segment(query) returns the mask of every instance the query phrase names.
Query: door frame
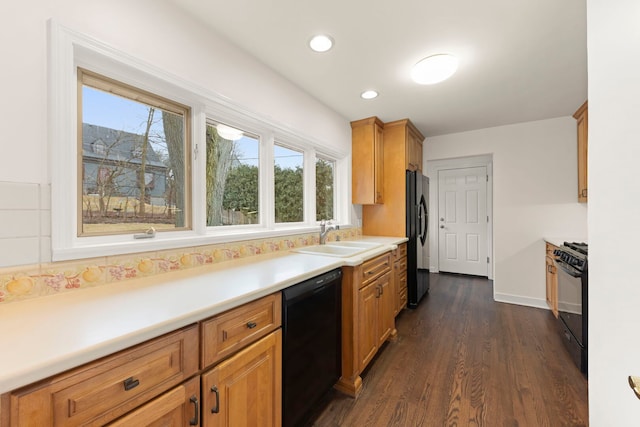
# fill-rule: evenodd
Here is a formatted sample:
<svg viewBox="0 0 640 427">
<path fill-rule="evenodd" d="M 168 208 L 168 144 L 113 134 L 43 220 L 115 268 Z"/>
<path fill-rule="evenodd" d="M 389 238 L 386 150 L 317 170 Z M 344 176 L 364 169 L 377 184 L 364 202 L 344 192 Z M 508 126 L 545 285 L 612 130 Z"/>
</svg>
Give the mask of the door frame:
<svg viewBox="0 0 640 427">
<path fill-rule="evenodd" d="M 489 257 L 488 270 L 487 272 L 489 280 L 493 280 L 494 276 L 493 230 L 493 180 L 492 173 L 493 155 L 491 154 L 473 156 L 433 160 L 428 160 L 426 165 L 427 175 L 430 180 L 429 204 L 432 216 L 439 211 L 438 176 L 440 171 L 454 169 L 459 169 L 475 167 L 486 167 L 488 179 L 487 186 L 487 198 L 486 202 L 488 219 L 487 226 L 487 253 Z M 439 238 L 431 238 L 429 241 L 429 251 L 430 255 L 429 262 L 430 271 L 437 273 L 439 272 Z M 438 220 L 430 221 L 429 232 L 431 236 L 438 236 Z"/>
</svg>

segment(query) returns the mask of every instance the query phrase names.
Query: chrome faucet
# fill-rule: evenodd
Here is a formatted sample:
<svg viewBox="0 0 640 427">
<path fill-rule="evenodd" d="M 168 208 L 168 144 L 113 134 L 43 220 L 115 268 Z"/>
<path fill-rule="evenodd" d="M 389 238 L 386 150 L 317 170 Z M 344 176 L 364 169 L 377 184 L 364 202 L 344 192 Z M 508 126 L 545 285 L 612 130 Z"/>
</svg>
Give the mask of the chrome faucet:
<svg viewBox="0 0 640 427">
<path fill-rule="evenodd" d="M 320 224 L 320 228 L 319 243 L 322 245 L 326 243 L 326 238 L 329 231 L 334 230 L 339 230 L 339 225 L 331 225 L 330 221 L 322 220 L 321 220 Z"/>
</svg>

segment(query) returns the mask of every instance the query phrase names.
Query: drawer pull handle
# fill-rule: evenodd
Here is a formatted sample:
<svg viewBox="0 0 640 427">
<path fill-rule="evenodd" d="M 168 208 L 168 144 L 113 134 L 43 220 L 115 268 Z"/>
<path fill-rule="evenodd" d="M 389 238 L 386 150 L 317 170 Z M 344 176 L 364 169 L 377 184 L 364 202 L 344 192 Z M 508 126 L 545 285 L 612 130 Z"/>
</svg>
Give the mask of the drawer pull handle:
<svg viewBox="0 0 640 427">
<path fill-rule="evenodd" d="M 215 393 L 215 408 L 214 406 L 211 410 L 211 413 L 219 413 L 219 392 L 216 386 L 212 386 L 211 388 L 211 392 Z"/>
<path fill-rule="evenodd" d="M 190 402 L 194 404 L 194 416 L 190 421 L 189 425 L 197 426 L 199 423 L 199 411 L 200 413 L 199 406 L 199 402 L 197 397 L 193 395 L 190 399 Z"/>
<path fill-rule="evenodd" d="M 252 329 L 256 327 L 257 325 L 257 323 L 255 322 L 249 322 L 246 324 L 247 328 Z"/>
<path fill-rule="evenodd" d="M 134 379 L 133 377 L 128 377 L 130 378 L 125 379 L 123 383 L 125 392 L 126 391 L 128 391 L 138 386 L 140 382 L 138 379 Z"/>
</svg>

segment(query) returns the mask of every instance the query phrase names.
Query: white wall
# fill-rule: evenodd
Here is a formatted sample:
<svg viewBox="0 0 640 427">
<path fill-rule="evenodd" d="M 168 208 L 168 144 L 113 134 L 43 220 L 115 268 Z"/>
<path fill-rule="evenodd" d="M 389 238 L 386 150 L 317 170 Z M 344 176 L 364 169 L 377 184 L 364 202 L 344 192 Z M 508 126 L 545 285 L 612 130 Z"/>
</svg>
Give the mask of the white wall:
<svg viewBox="0 0 640 427">
<path fill-rule="evenodd" d="M 589 121 L 589 289 L 590 295 L 589 344 L 590 348 L 589 377 L 590 425 L 595 427 L 614 426 L 638 426 L 640 422 L 640 403 L 627 384 L 627 375 L 640 375 L 640 277 L 639 272 L 640 210 L 639 183 L 640 145 L 637 119 L 640 115 L 640 3 L 636 0 L 587 0 Z"/>
<path fill-rule="evenodd" d="M 165 2 L 152 0 L 121 0 L 99 1 L 75 0 L 36 0 L 28 2 L 10 2 L 3 6 L 3 18 L 0 27 L 0 91 L 3 101 L 0 105 L 0 167 L 0 195 L 22 195 L 19 188 L 26 183 L 38 185 L 26 199 L 8 203 L 5 197 L 0 199 L 0 216 L 16 216 L 15 209 L 30 210 L 36 204 L 39 215 L 30 215 L 17 229 L 27 231 L 18 233 L 11 222 L 0 222 L 0 253 L 3 257 L 2 266 L 49 261 L 49 176 L 47 132 L 47 20 L 52 17 L 61 25 L 92 37 L 204 88 L 218 93 L 246 110 L 285 126 L 304 136 L 309 136 L 341 151 L 351 143 L 349 122 L 286 80 Z M 19 258 L 15 258 L 15 247 L 24 248 Z"/>
<path fill-rule="evenodd" d="M 572 116 L 554 119 L 524 123 L 427 138 L 424 151 L 426 161 L 487 154 L 493 155 L 493 198 L 494 296 L 497 300 L 547 308 L 545 297 L 545 254 L 544 237 L 587 237 L 587 209 L 585 205 L 577 203 L 577 162 L 576 123 Z"/>
</svg>

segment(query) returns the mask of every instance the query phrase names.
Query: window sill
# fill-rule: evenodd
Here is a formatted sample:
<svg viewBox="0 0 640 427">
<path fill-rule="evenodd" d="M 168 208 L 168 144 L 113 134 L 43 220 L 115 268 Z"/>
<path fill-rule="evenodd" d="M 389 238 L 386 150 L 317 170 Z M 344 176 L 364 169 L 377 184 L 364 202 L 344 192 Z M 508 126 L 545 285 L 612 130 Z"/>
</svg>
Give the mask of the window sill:
<svg viewBox="0 0 640 427">
<path fill-rule="evenodd" d="M 196 235 L 190 232 L 182 236 L 177 237 L 175 232 L 165 237 L 160 233 L 155 238 L 142 240 L 135 240 L 131 237 L 130 241 L 109 242 L 109 243 L 78 244 L 69 248 L 52 248 L 52 261 L 66 261 L 117 255 L 123 255 L 137 253 L 202 246 L 225 243 L 231 243 L 243 241 L 285 237 L 303 234 L 319 233 L 319 226 L 296 225 L 294 226 L 283 226 L 276 229 L 266 230 L 225 230 L 221 232 L 217 230 L 203 235 Z M 350 224 L 340 225 L 340 230 L 349 230 L 357 227 Z"/>
</svg>

